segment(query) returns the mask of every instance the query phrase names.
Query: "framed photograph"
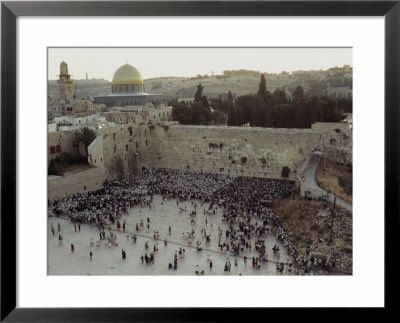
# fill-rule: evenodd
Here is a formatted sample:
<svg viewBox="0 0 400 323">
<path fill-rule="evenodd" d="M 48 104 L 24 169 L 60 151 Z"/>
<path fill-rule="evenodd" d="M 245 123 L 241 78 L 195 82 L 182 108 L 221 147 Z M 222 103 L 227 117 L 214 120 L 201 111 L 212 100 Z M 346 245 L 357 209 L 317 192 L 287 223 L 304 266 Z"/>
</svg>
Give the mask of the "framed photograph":
<svg viewBox="0 0 400 323">
<path fill-rule="evenodd" d="M 26 2 L 2 2 L 2 75 L 1 134 L 2 139 L 1 256 L 1 319 L 7 321 L 35 320 L 44 321 L 111 321 L 234 320 L 237 308 L 361 307 L 392 308 L 388 280 L 396 280 L 391 271 L 390 258 L 396 251 L 390 237 L 398 233 L 398 202 L 398 144 L 400 5 L 397 1 L 332 1 L 292 2 L 258 1 L 252 2 L 230 1 Z"/>
</svg>

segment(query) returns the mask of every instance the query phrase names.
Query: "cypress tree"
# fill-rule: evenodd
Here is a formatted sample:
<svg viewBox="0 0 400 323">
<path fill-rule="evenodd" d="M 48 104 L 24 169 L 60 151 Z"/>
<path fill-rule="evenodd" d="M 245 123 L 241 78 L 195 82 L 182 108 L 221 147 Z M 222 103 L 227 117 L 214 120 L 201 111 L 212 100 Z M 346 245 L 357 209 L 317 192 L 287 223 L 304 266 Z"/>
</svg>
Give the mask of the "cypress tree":
<svg viewBox="0 0 400 323">
<path fill-rule="evenodd" d="M 266 88 L 266 84 L 265 75 L 262 73 L 260 78 L 259 89 L 257 94 L 260 95 L 263 99 L 265 102 L 266 95 L 267 93 Z"/>
</svg>

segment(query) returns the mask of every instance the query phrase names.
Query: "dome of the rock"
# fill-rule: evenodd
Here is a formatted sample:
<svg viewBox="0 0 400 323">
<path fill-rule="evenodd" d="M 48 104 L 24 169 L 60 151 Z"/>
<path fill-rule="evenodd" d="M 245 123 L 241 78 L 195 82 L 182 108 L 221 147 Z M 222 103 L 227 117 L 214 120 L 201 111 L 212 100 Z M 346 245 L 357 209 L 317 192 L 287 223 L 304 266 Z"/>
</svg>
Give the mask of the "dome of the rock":
<svg viewBox="0 0 400 323">
<path fill-rule="evenodd" d="M 142 85 L 144 84 L 140 73 L 136 68 L 129 64 L 125 64 L 123 65 L 117 69 L 113 76 L 112 84 L 119 85 L 126 85 L 131 84 Z"/>
</svg>

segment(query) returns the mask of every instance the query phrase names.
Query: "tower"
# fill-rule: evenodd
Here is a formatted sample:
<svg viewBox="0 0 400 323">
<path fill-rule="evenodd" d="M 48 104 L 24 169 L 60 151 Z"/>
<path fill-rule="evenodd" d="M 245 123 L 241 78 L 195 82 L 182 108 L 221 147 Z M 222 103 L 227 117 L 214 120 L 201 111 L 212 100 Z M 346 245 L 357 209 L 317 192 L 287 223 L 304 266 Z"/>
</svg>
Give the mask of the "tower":
<svg viewBox="0 0 400 323">
<path fill-rule="evenodd" d="M 72 76 L 68 74 L 68 67 L 67 63 L 63 61 L 60 65 L 60 75 L 58 75 L 59 78 L 57 82 L 58 82 L 59 86 L 59 94 L 61 98 L 66 99 L 72 99 L 73 97 L 72 85 L 73 81 L 70 77 Z"/>
</svg>

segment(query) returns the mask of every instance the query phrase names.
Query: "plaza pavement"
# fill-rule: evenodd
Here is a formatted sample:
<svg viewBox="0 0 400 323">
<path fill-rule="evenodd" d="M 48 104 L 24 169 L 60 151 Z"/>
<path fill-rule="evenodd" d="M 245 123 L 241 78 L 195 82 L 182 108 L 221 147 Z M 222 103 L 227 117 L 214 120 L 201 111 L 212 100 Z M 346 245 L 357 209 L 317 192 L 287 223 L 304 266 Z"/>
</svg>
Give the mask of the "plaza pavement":
<svg viewBox="0 0 400 323">
<path fill-rule="evenodd" d="M 195 209 L 189 200 L 176 205 L 176 200 L 170 200 L 161 205 L 162 197 L 155 194 L 152 207 L 132 207 L 130 212 L 121 218 L 121 230 L 117 231 L 116 224 L 112 225 L 112 230 L 117 236 L 118 246 L 109 248 L 106 240 L 99 240 L 99 231 L 94 225 L 82 224 L 80 232 L 75 232 L 73 223 L 64 218 L 50 217 L 48 223 L 48 275 L 195 275 L 195 269 L 204 270 L 205 275 L 276 275 L 275 262 L 280 261 L 286 262 L 289 258 L 286 249 L 282 244 L 277 242 L 274 234 L 268 234 L 264 239 L 269 260 L 268 264 L 263 263 L 260 269 L 251 268 L 251 258 L 258 255 L 254 247 L 255 238 L 252 239 L 252 252 L 241 252 L 237 259 L 238 267 L 235 266 L 235 258 L 231 252 L 221 252 L 218 247 L 218 226 L 222 227 L 221 243 L 230 241 L 224 237 L 228 225 L 222 222 L 222 209 L 218 208 L 215 216 L 203 215 L 203 208 L 208 209 L 209 203 L 202 205 L 197 201 L 197 214 L 194 225 L 191 224 L 190 212 Z M 155 253 L 155 262 L 150 265 L 142 264 L 140 256 L 145 254 L 144 244 L 147 240 L 149 247 L 148 254 L 153 251 L 153 245 L 158 244 L 159 252 Z M 179 247 L 186 250 L 184 259 L 178 258 L 178 270 L 168 269 L 168 264 L 173 263 L 175 251 L 179 251 Z M 207 244 L 201 234 L 201 228 L 206 229 L 207 233 L 211 235 L 211 242 Z M 280 259 L 274 257 L 272 249 L 275 243 L 279 246 L 281 254 Z M 195 231 L 194 239 L 183 238 L 182 233 L 191 231 L 193 227 Z M 61 233 L 63 237 L 63 245 L 59 246 L 57 223 L 61 223 Z M 128 232 L 137 235 L 137 244 L 132 244 L 131 240 L 127 240 Z M 224 273 L 224 266 L 227 261 L 231 262 L 231 270 L 229 274 Z M 142 218 L 145 228 L 138 232 L 135 228 Z M 196 241 L 202 241 L 203 251 L 196 251 Z M 121 248 L 126 251 L 127 259 L 122 261 Z M 121 231 L 124 218 L 127 224 L 126 232 Z M 153 239 L 154 231 L 158 231 L 159 241 Z M 90 263 L 89 254 L 91 249 L 93 254 L 93 261 Z M 75 247 L 75 252 L 71 253 L 70 246 L 72 242 Z M 214 265 L 211 271 L 208 266 L 210 259 Z M 147 216 L 150 220 L 150 230 L 147 230 Z M 179 215 L 179 207 L 184 208 L 188 208 Z M 244 264 L 243 256 L 248 256 L 247 265 Z M 55 237 L 51 231 L 51 224 L 55 230 Z M 164 238 L 169 242 L 166 248 L 164 245 Z M 93 239 L 94 247 L 90 247 L 90 240 Z M 172 229 L 171 236 L 168 231 L 170 225 Z M 205 218 L 209 221 L 206 227 Z M 253 218 L 252 223 L 257 222 Z M 191 247 L 188 242 L 192 241 Z"/>
</svg>

